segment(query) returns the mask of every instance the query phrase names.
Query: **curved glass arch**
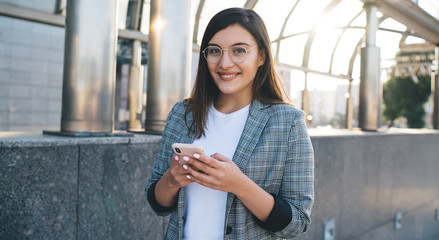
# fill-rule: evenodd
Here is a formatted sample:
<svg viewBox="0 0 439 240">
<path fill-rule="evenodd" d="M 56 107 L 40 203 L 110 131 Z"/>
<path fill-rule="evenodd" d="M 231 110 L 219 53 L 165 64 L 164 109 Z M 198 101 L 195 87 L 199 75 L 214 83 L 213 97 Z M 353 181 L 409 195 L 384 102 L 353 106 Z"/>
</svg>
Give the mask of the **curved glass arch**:
<svg viewBox="0 0 439 240">
<path fill-rule="evenodd" d="M 329 13 L 319 19 L 318 26 L 319 29 L 335 28 L 340 27 L 344 27 L 354 19 L 363 9 L 363 4 L 359 1 L 341 1 L 338 5 L 333 8 Z"/>
<path fill-rule="evenodd" d="M 288 21 L 285 29 L 284 36 L 295 34 L 302 32 L 307 32 L 311 30 L 313 26 L 316 22 L 324 9 L 332 0 L 322 0 L 317 4 L 313 1 L 302 0 L 298 4 L 295 10 Z"/>
<path fill-rule="evenodd" d="M 271 1 L 258 1 L 254 9 L 254 11 L 258 13 L 262 18 L 266 24 L 268 33 L 271 40 L 273 41 L 277 39 L 282 28 L 284 21 L 287 17 L 290 10 L 295 5 L 298 0 L 276 0 L 276 5 Z"/>
<path fill-rule="evenodd" d="M 391 65 L 395 63 L 394 59 L 399 50 L 399 42 L 402 35 L 394 32 L 382 31 L 378 31 L 377 34 L 377 39 L 378 47 L 380 47 L 381 59 L 381 67 L 383 68 L 387 68 L 391 66 Z"/>
<path fill-rule="evenodd" d="M 365 33 L 365 29 L 352 28 L 348 28 L 341 37 L 337 49 L 335 49 L 331 71 L 334 75 L 335 74 L 349 75 L 349 62 L 352 55 L 352 51 L 356 48 L 357 43 L 359 39 L 362 39 L 362 37 Z"/>
<path fill-rule="evenodd" d="M 413 44 L 424 43 L 426 42 L 425 39 L 420 38 L 413 36 L 408 36 L 405 41 L 404 44 Z"/>
<path fill-rule="evenodd" d="M 382 28 L 397 30 L 402 32 L 407 30 L 407 27 L 404 25 L 393 19 L 389 18 L 387 18 L 381 23 L 380 23 L 379 27 Z"/>
<path fill-rule="evenodd" d="M 226 9 L 226 8 L 237 7 L 243 7 L 246 1 L 247 0 L 223 0 L 219 1 L 211 0 L 204 0 L 204 5 L 200 16 L 198 28 L 198 33 L 197 40 L 193 42 L 196 42 L 199 46 L 201 43 L 205 28 L 206 28 L 208 23 L 213 16 L 220 11 Z M 195 11 L 194 14 L 196 13 Z"/>
<path fill-rule="evenodd" d="M 303 34 L 292 37 L 282 40 L 280 47 L 279 56 L 279 62 L 295 66 L 301 66 L 304 52 L 303 50 L 303 46 L 305 45 L 308 38 L 308 34 Z"/>
<path fill-rule="evenodd" d="M 315 69 L 320 71 L 329 72 L 330 68 L 330 62 L 333 50 L 334 49 L 342 31 L 341 29 L 330 29 L 318 31 L 315 37 L 312 48 L 311 47 L 308 68 Z"/>
</svg>

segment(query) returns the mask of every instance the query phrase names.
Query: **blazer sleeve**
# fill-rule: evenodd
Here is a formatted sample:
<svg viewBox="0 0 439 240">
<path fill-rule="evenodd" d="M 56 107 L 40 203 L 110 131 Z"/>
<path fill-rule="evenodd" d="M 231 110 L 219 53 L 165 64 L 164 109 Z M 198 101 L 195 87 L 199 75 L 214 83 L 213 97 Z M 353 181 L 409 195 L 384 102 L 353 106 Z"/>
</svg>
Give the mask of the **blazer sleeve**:
<svg viewBox="0 0 439 240">
<path fill-rule="evenodd" d="M 278 237 L 283 238 L 290 238 L 306 232 L 311 222 L 311 211 L 314 199 L 314 151 L 307 130 L 305 123 L 305 117 L 303 111 L 298 111 L 296 117 L 293 121 L 289 133 L 289 148 L 287 154 L 288 157 L 285 166 L 280 190 L 278 196 L 284 200 L 289 204 L 292 214 L 291 221 L 284 229 L 273 233 Z"/>
<path fill-rule="evenodd" d="M 176 207 L 171 207 L 167 208 L 161 207 L 157 202 L 155 197 L 154 190 L 156 183 L 161 179 L 164 174 L 169 168 L 171 159 L 173 155 L 172 147 L 172 143 L 177 142 L 179 138 L 180 134 L 182 134 L 181 129 L 181 120 L 184 113 L 185 106 L 180 102 L 173 107 L 167 118 L 165 127 L 156 158 L 155 162 L 152 167 L 152 171 L 150 179 L 146 183 L 145 193 L 148 201 L 150 205 L 157 215 L 164 216 L 169 215 Z M 184 126 L 184 119 L 183 124 Z"/>
</svg>

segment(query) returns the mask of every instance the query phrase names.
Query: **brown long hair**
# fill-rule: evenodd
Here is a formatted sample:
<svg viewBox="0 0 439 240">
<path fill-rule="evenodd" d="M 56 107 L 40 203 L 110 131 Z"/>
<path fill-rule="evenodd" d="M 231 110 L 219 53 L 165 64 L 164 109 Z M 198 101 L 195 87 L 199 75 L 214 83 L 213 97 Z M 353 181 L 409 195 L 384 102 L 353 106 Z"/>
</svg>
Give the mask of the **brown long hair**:
<svg viewBox="0 0 439 240">
<path fill-rule="evenodd" d="M 274 61 L 271 54 L 271 43 L 264 23 L 261 17 L 253 10 L 240 8 L 230 8 L 217 13 L 210 21 L 205 30 L 201 45 L 201 50 L 206 48 L 209 42 L 217 32 L 234 24 L 238 24 L 245 28 L 256 40 L 260 54 L 265 56 L 264 64 L 258 68 L 252 87 L 254 98 L 267 105 L 283 103 L 292 104 L 287 97 L 277 74 L 274 68 Z M 199 139 L 205 132 L 206 118 L 209 107 L 218 96 L 220 92 L 208 70 L 207 62 L 200 51 L 197 74 L 191 95 L 187 100 L 185 115 L 185 119 L 186 125 L 191 133 L 196 135 Z M 191 106 L 193 121 L 189 127 L 186 116 Z"/>
</svg>

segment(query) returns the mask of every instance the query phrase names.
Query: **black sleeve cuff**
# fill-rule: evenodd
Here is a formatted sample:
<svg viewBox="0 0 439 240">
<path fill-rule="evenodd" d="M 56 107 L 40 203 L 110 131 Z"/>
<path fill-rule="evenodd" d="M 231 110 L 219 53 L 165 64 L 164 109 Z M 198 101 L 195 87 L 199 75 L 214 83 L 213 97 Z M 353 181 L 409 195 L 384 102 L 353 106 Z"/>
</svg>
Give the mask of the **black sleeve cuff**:
<svg viewBox="0 0 439 240">
<path fill-rule="evenodd" d="M 275 202 L 272 210 L 266 221 L 264 222 L 261 221 L 255 217 L 256 220 L 259 226 L 267 230 L 272 232 L 276 232 L 285 229 L 291 221 L 292 219 L 292 211 L 290 206 L 285 200 L 280 197 L 273 194 L 271 194 L 274 198 Z"/>
<path fill-rule="evenodd" d="M 155 212 L 159 213 L 163 213 L 172 211 L 176 208 L 177 204 L 177 202 L 174 206 L 168 207 L 164 207 L 159 204 L 156 199 L 155 194 L 155 189 L 157 182 L 154 182 L 150 187 L 147 192 L 147 198 L 150 205 Z"/>
</svg>

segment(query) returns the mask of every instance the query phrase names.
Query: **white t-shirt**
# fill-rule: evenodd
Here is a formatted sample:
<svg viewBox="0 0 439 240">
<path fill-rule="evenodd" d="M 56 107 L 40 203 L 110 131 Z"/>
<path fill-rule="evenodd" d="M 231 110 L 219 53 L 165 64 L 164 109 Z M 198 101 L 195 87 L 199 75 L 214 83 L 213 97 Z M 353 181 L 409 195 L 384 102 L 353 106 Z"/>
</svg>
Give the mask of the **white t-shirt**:
<svg viewBox="0 0 439 240">
<path fill-rule="evenodd" d="M 191 183 L 185 187 L 184 218 L 184 223 L 183 240 L 189 240 L 224 239 L 224 234 L 225 214 L 227 198 L 227 193 L 202 186 L 196 183 Z M 205 135 L 196 140 L 192 143 L 202 146 L 206 155 L 209 156 L 215 153 L 218 153 L 232 159 L 242 133 L 249 111 L 249 105 L 235 112 L 229 114 L 225 114 L 218 111 L 212 106 L 209 108 L 206 123 Z"/>
</svg>

